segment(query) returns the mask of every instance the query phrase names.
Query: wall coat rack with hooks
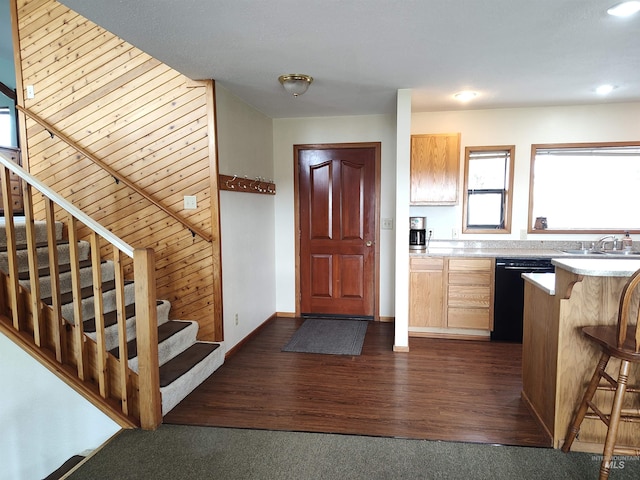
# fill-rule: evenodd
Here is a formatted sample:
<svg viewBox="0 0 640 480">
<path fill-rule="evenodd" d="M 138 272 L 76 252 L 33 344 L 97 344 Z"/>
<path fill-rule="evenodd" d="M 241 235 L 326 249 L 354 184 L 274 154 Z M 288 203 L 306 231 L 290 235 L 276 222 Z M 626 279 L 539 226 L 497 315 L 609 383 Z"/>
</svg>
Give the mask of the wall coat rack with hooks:
<svg viewBox="0 0 640 480">
<path fill-rule="evenodd" d="M 276 195 L 276 186 L 274 182 L 261 177 L 250 178 L 246 176 L 243 176 L 219 174 L 219 190 L 223 190 L 247 193 L 253 193 L 271 195 Z"/>
</svg>

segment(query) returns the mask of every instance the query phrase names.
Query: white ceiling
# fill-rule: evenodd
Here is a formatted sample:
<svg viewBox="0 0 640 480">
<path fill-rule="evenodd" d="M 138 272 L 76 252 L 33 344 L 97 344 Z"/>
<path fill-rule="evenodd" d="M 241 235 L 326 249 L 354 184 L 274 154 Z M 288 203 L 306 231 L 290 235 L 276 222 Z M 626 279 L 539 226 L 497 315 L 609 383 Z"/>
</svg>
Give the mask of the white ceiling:
<svg viewBox="0 0 640 480">
<path fill-rule="evenodd" d="M 173 0 L 61 0 L 66 5 L 191 78 L 196 79 L 211 78 L 271 118 L 374 114 L 395 112 L 396 89 L 413 88 L 413 111 L 433 111 L 640 101 L 640 14 L 624 19 L 608 16 L 605 10 L 619 0 Z M 285 93 L 277 79 L 283 73 L 307 73 L 316 79 L 304 96 L 294 98 Z M 452 94 L 463 89 L 473 89 L 481 95 L 465 105 L 453 100 Z M 604 99 L 593 90 L 604 82 L 619 86 Z"/>
</svg>

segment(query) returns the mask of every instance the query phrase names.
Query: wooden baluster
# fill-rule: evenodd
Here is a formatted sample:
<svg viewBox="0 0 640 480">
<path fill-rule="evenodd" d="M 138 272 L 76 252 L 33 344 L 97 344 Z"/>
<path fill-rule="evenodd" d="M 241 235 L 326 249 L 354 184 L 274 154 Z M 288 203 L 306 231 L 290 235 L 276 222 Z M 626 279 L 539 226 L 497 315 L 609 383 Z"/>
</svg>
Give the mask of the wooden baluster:
<svg viewBox="0 0 640 480">
<path fill-rule="evenodd" d="M 119 249 L 113 246 L 113 256 L 115 275 L 115 287 L 118 331 L 119 349 L 119 355 L 120 385 L 122 406 L 122 410 L 125 415 L 129 415 L 129 406 L 128 402 L 130 389 L 130 370 L 128 364 L 128 354 L 126 324 L 124 285 L 124 273 L 121 253 Z"/>
<path fill-rule="evenodd" d="M 9 309 L 7 299 L 7 285 L 3 277 L 0 273 L 0 314 L 7 315 Z"/>
<path fill-rule="evenodd" d="M 162 422 L 161 400 L 159 378 L 157 319 L 155 271 L 155 263 L 153 249 L 134 249 L 135 293 L 137 350 L 139 362 L 139 368 L 138 372 L 139 380 L 140 421 L 142 429 L 156 429 Z"/>
<path fill-rule="evenodd" d="M 10 179 L 10 171 L 5 167 L 0 169 L 2 184 L 2 193 L 4 205 L 4 210 L 7 246 L 9 276 L 8 281 L 9 304 L 12 312 L 13 328 L 18 331 L 22 329 L 20 323 L 20 316 L 18 298 L 19 290 L 15 227 L 14 223 Z"/>
<path fill-rule="evenodd" d="M 59 276 L 59 268 L 57 244 L 56 233 L 56 223 L 54 211 L 54 203 L 49 199 L 45 197 L 45 205 L 46 221 L 48 244 L 49 272 L 51 283 L 51 291 L 53 318 L 52 331 L 54 348 L 57 362 L 63 363 L 66 359 L 66 336 L 64 322 L 66 321 L 62 318 L 61 305 L 61 298 Z"/>
<path fill-rule="evenodd" d="M 97 348 L 96 365 L 100 395 L 104 398 L 107 398 L 109 391 L 107 369 L 107 361 L 106 342 L 104 318 L 104 309 L 102 291 L 102 279 L 101 270 L 100 243 L 97 233 L 92 232 L 90 237 L 93 280 L 94 310 Z"/>
<path fill-rule="evenodd" d="M 30 303 L 33 323 L 34 341 L 37 346 L 42 346 L 44 338 L 46 334 L 44 321 L 44 317 L 41 306 L 40 281 L 38 270 L 37 248 L 34 221 L 32 195 L 32 187 L 26 182 L 24 182 L 23 189 L 23 204 L 26 222 L 27 247 L 29 268 L 30 294 Z"/>
<path fill-rule="evenodd" d="M 83 322 L 81 286 L 79 264 L 78 244 L 79 240 L 77 232 L 77 220 L 69 213 L 67 221 L 68 226 L 69 248 L 71 271 L 74 326 L 73 335 L 75 346 L 75 357 L 78 375 L 81 380 L 87 379 L 88 359 L 84 333 L 83 328 Z"/>
</svg>

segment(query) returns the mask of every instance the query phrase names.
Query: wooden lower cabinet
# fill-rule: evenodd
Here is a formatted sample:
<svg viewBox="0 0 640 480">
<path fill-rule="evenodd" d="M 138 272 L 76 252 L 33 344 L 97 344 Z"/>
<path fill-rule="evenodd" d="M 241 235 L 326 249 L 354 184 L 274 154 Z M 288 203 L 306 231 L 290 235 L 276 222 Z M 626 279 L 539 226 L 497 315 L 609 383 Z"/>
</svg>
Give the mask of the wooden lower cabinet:
<svg viewBox="0 0 640 480">
<path fill-rule="evenodd" d="M 444 289 L 443 285 L 445 277 L 444 272 L 445 259 L 441 257 L 434 257 L 424 258 L 410 259 L 410 284 L 409 325 L 419 327 L 441 327 L 445 326 L 444 301 Z"/>
<path fill-rule="evenodd" d="M 493 300 L 494 280 L 495 258 L 448 258 L 448 264 L 447 327 L 493 330 Z"/>
<path fill-rule="evenodd" d="M 493 327 L 493 298 L 495 258 L 444 257 L 416 257 L 410 259 L 410 285 L 409 320 L 410 336 L 467 336 L 474 337 L 483 336 L 488 338 L 488 333 Z"/>
</svg>

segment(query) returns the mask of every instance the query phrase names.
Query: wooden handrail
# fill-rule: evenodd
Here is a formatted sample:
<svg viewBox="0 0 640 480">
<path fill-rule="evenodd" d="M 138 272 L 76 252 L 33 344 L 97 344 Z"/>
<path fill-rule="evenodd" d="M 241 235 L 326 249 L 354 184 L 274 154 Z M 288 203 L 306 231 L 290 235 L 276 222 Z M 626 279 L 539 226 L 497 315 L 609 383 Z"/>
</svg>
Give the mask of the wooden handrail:
<svg viewBox="0 0 640 480">
<path fill-rule="evenodd" d="M 212 242 L 212 236 L 207 233 L 198 227 L 189 223 L 178 215 L 164 206 L 132 182 L 107 165 L 94 155 L 82 147 L 77 145 L 75 141 L 68 137 L 34 113 L 17 104 L 16 108 L 35 121 L 51 134 L 59 138 L 71 147 L 90 160 L 116 179 L 121 182 L 173 218 L 194 234 L 197 234 L 208 242 Z"/>
</svg>

